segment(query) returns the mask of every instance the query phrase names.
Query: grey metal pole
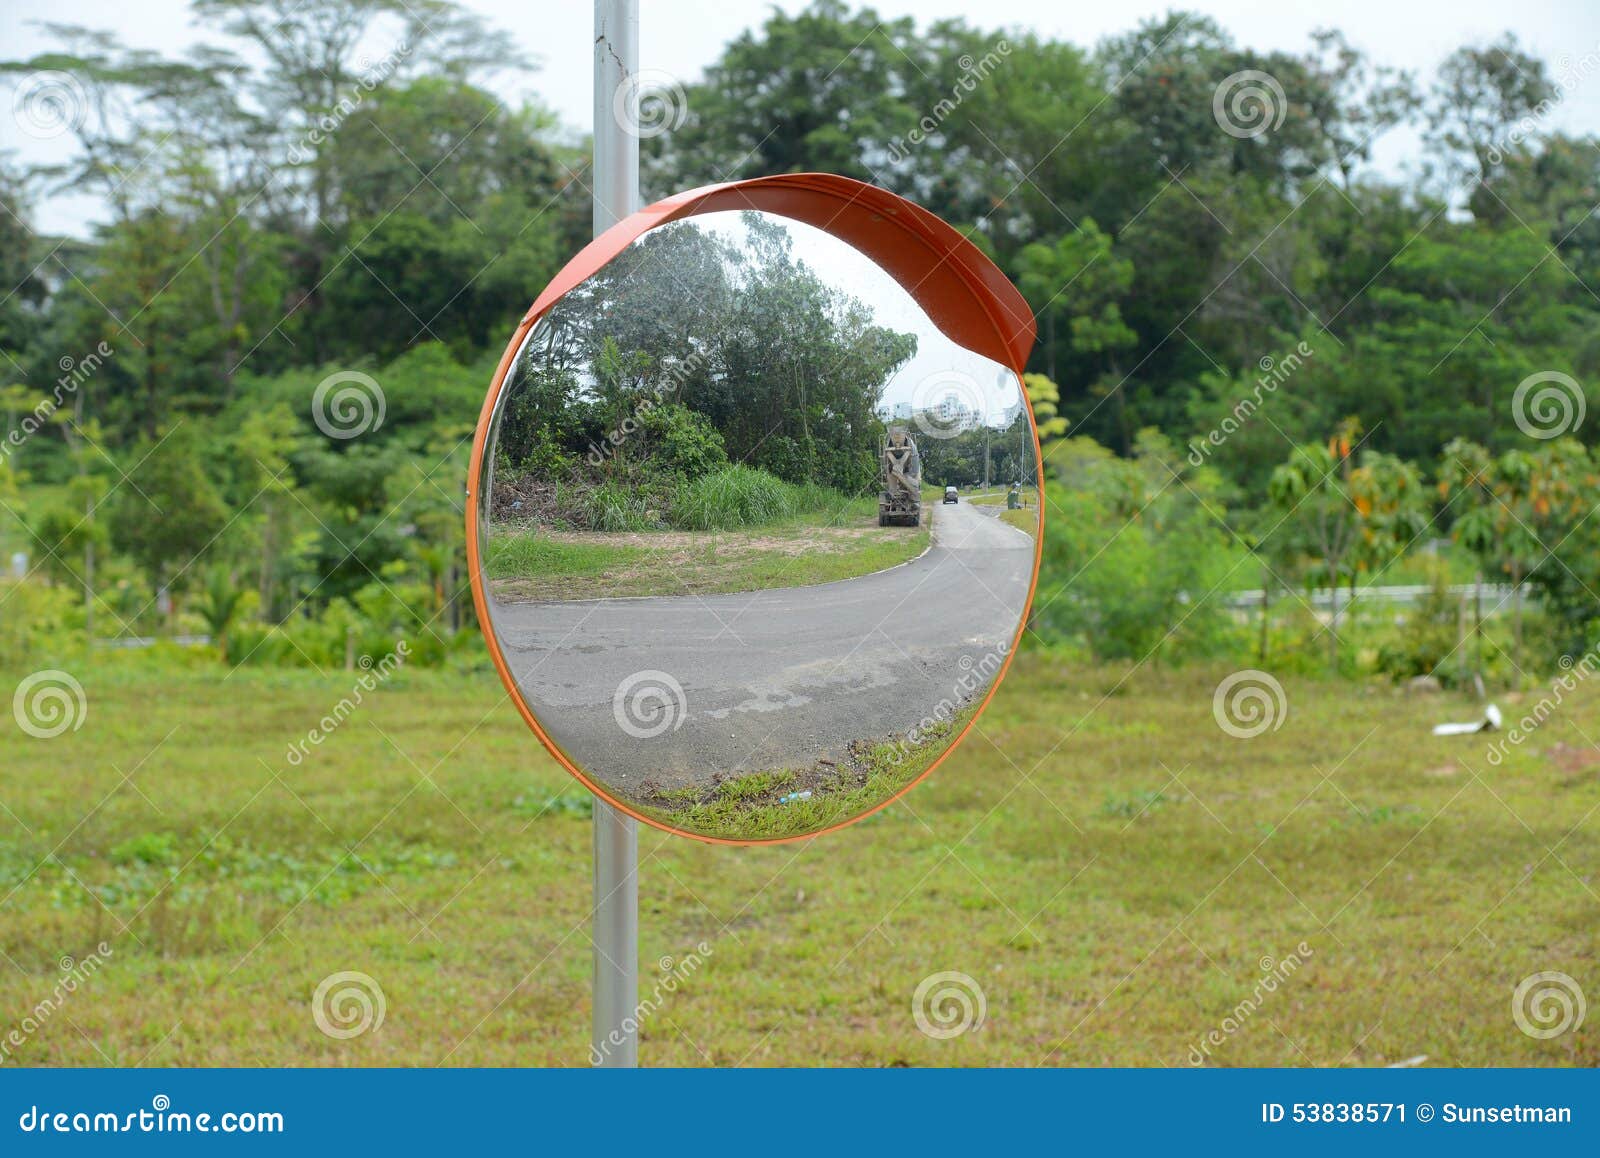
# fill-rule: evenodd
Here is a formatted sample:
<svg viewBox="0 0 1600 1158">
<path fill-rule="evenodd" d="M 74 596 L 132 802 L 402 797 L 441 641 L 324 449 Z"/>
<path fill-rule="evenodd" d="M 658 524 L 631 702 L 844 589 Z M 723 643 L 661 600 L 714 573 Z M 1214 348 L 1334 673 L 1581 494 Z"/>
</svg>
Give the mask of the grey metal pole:
<svg viewBox="0 0 1600 1158">
<path fill-rule="evenodd" d="M 593 950 L 593 1019 L 591 1063 L 601 1067 L 637 1067 L 638 915 L 637 884 L 637 821 L 597 799 L 594 810 L 592 946 Z M 622 110 L 637 107 L 637 102 L 617 98 L 622 88 L 638 71 L 639 14 L 637 0 L 594 0 L 593 229 L 595 236 L 639 208 L 639 150 L 637 126 Z"/>
</svg>

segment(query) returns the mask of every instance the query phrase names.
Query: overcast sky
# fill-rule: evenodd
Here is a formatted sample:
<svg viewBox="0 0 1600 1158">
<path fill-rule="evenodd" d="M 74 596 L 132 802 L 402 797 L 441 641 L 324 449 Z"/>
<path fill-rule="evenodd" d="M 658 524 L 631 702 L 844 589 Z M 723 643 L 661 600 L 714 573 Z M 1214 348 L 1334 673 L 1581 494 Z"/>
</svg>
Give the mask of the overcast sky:
<svg viewBox="0 0 1600 1158">
<path fill-rule="evenodd" d="M 1490 41 L 1509 28 L 1557 71 L 1574 68 L 1588 53 L 1600 54 L 1600 0 L 1436 0 L 1432 3 L 1369 0 L 1311 3 L 1300 0 L 1203 0 L 1187 5 L 1128 0 L 1115 4 L 1046 0 L 888 0 L 873 7 L 885 18 L 914 13 L 921 25 L 946 16 L 964 16 L 970 24 L 985 28 L 1024 26 L 1086 47 L 1173 7 L 1188 7 L 1212 15 L 1240 44 L 1263 50 L 1303 50 L 1313 27 L 1332 24 L 1380 61 L 1429 77 L 1441 58 L 1464 42 Z M 590 114 L 592 7 L 578 0 L 467 0 L 540 63 L 534 73 L 502 76 L 494 87 L 508 101 L 534 94 L 558 112 L 575 133 L 583 131 Z M 32 23 L 43 20 L 114 30 L 127 45 L 176 54 L 201 39 L 184 0 L 5 0 L 0 6 L 0 54 L 23 58 L 48 46 Z M 722 46 L 743 29 L 760 23 L 773 6 L 792 12 L 806 6 L 799 0 L 642 0 L 641 68 L 664 70 L 688 83 L 718 56 Z M 1600 132 L 1600 68 L 1591 68 L 1553 117 L 1554 126 L 1570 132 Z M 0 149 L 12 150 L 23 161 L 60 160 L 70 149 L 66 139 L 39 141 L 23 134 L 11 116 L 0 115 Z M 63 198 L 38 207 L 39 225 L 47 231 L 83 234 L 96 205 L 83 198 Z M 1378 164 L 1387 172 L 1402 173 L 1416 152 L 1416 140 L 1395 133 L 1379 142 Z"/>
<path fill-rule="evenodd" d="M 962 406 L 994 424 L 1022 399 L 1017 378 L 998 363 L 955 344 L 939 330 L 906 289 L 870 259 L 846 243 L 804 222 L 779 218 L 793 241 L 792 254 L 832 288 L 850 295 L 872 310 L 876 324 L 917 337 L 917 351 L 885 385 L 880 404 L 907 403 L 915 412 L 933 407 L 952 395 Z M 743 212 L 706 213 L 689 221 L 741 247 L 747 243 Z"/>
</svg>

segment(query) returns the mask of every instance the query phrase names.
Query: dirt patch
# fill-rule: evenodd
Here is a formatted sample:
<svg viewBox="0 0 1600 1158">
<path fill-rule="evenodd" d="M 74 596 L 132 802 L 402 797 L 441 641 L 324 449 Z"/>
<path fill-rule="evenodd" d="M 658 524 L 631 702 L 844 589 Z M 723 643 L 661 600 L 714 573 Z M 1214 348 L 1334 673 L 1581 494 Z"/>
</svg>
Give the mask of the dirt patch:
<svg viewBox="0 0 1600 1158">
<path fill-rule="evenodd" d="M 1563 772 L 1569 774 L 1580 773 L 1600 766 L 1600 749 L 1584 746 L 1573 746 L 1558 742 L 1543 754 Z"/>
</svg>

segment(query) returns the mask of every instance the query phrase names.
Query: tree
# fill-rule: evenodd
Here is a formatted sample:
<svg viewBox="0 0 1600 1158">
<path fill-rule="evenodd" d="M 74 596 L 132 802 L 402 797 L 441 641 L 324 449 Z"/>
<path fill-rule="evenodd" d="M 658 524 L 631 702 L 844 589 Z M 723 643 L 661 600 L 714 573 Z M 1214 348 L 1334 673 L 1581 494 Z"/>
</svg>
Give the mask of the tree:
<svg viewBox="0 0 1600 1158">
<path fill-rule="evenodd" d="M 1493 220 L 1503 215 L 1495 206 L 1491 187 L 1519 125 L 1541 118 L 1556 95 L 1543 61 L 1523 50 L 1516 36 L 1509 32 L 1494 44 L 1462 47 L 1450 55 L 1441 66 L 1427 109 L 1430 143 L 1443 157 L 1452 173 L 1472 183 L 1474 214 Z"/>
<path fill-rule="evenodd" d="M 132 465 L 126 468 L 126 476 L 113 495 L 110 520 L 113 544 L 142 567 L 154 589 L 166 588 L 175 596 L 191 583 L 193 566 L 203 558 L 227 523 L 230 515 L 217 489 L 204 470 L 196 432 L 190 424 L 174 426 L 155 442 L 135 448 Z"/>
<path fill-rule="evenodd" d="M 247 591 L 236 583 L 226 567 L 217 564 L 207 570 L 195 607 L 205 622 L 213 643 L 223 656 L 227 656 L 227 636 L 244 600 Z"/>
<path fill-rule="evenodd" d="M 1330 669 L 1339 670 L 1340 581 L 1349 576 L 1353 589 L 1357 571 L 1383 566 L 1415 538 L 1421 527 L 1422 482 L 1414 467 L 1394 457 L 1369 450 L 1357 455 L 1352 442 L 1360 436 L 1359 423 L 1349 420 L 1325 443 L 1296 446 L 1289 459 L 1273 472 L 1268 493 L 1292 535 L 1320 561 L 1332 605 L 1328 628 Z"/>
<path fill-rule="evenodd" d="M 234 493 L 230 496 L 232 508 L 259 510 L 259 556 L 257 583 L 259 614 L 266 620 L 275 622 L 276 594 L 279 577 L 279 562 L 285 539 L 287 520 L 296 482 L 290 459 L 301 429 L 292 412 L 282 404 L 249 412 L 231 440 L 230 458 L 236 468 Z"/>
<path fill-rule="evenodd" d="M 886 146 L 911 134 L 931 100 L 926 100 L 929 54 L 911 19 L 884 20 L 870 7 L 852 14 L 842 0 L 818 0 L 793 16 L 775 9 L 758 31 L 746 31 L 725 47 L 721 59 L 706 69 L 704 82 L 660 97 L 668 104 L 659 110 L 668 126 L 681 119 L 679 126 L 645 141 L 647 182 L 660 193 L 714 181 L 800 171 L 820 171 L 897 184 Z"/>
<path fill-rule="evenodd" d="M 1118 353 L 1137 344 L 1138 336 L 1124 321 L 1120 306 L 1132 287 L 1134 271 L 1131 261 L 1114 253 L 1112 239 L 1100 231 L 1092 219 L 1085 219 L 1077 231 L 1062 237 L 1053 245 L 1034 243 L 1024 248 L 1018 258 L 1021 291 L 1046 321 L 1046 376 L 1055 379 L 1057 359 L 1056 318 L 1063 318 L 1069 342 L 1063 360 L 1070 357 L 1081 374 L 1089 367 L 1103 367 L 1103 374 L 1094 381 L 1090 392 L 1100 397 L 1115 396 L 1121 450 L 1132 450 Z"/>
</svg>

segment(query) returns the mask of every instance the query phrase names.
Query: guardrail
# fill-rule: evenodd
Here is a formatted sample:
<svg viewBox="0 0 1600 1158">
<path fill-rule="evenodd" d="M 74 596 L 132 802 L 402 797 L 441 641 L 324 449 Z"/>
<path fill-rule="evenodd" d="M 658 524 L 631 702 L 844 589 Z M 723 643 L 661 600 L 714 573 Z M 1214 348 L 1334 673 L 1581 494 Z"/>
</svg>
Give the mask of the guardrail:
<svg viewBox="0 0 1600 1158">
<path fill-rule="evenodd" d="M 1354 602 L 1385 602 L 1406 605 L 1418 602 L 1435 590 L 1430 584 L 1357 587 Z M 1447 586 L 1448 593 L 1460 597 L 1481 597 L 1487 607 L 1511 600 L 1515 589 L 1512 584 L 1455 584 Z M 1278 588 L 1274 593 L 1274 602 L 1284 599 L 1296 599 L 1308 602 L 1316 609 L 1331 609 L 1335 603 L 1332 588 L 1315 588 L 1309 593 Z M 1235 608 L 1260 607 L 1266 595 L 1262 589 L 1235 591 L 1223 597 L 1224 605 Z M 1340 611 L 1350 607 L 1352 597 L 1349 588 L 1340 587 L 1337 594 Z M 1522 584 L 1522 598 L 1528 600 L 1530 593 L 1529 585 Z"/>
</svg>

